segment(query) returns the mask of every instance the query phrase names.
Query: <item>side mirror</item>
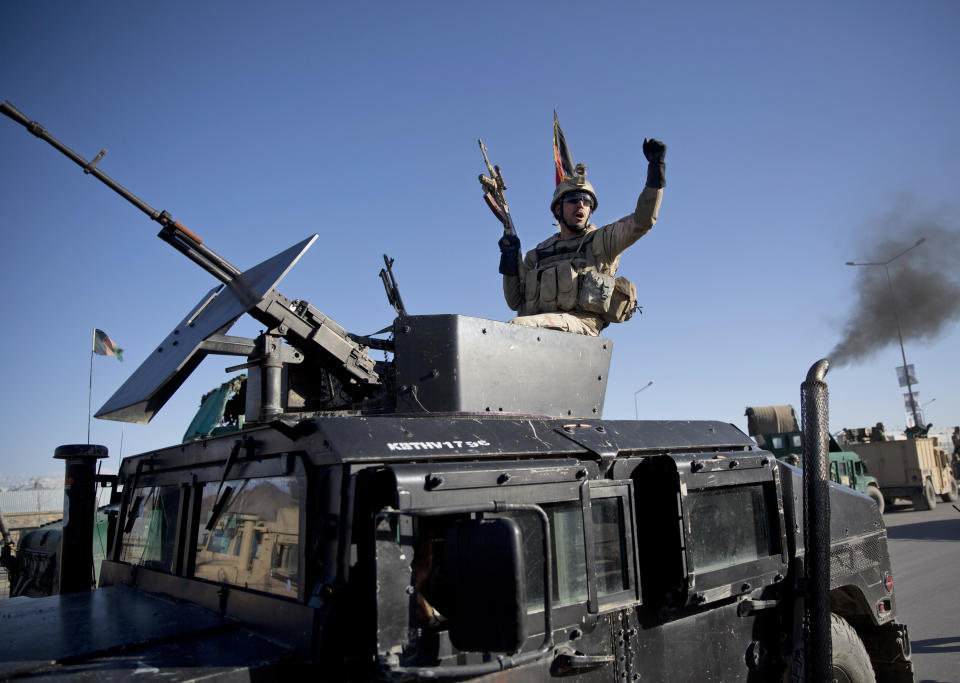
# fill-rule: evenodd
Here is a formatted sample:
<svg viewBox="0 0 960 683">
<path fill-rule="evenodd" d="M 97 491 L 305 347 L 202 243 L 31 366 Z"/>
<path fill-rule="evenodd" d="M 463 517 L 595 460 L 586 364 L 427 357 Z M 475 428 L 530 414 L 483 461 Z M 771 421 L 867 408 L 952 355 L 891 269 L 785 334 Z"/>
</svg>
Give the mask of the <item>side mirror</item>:
<svg viewBox="0 0 960 683">
<path fill-rule="evenodd" d="M 518 652 L 527 638 L 526 617 L 525 575 L 520 528 L 514 520 L 507 518 L 461 519 L 449 529 L 445 536 L 442 562 L 445 593 L 444 600 L 451 644 L 459 650 L 509 653 Z"/>
</svg>

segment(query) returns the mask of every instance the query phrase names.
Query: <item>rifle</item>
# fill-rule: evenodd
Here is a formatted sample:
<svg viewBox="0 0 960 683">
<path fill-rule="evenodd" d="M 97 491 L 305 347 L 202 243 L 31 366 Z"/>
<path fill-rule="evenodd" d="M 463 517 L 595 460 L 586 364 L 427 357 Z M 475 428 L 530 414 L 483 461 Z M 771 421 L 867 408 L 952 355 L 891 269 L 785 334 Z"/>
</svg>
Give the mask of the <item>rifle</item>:
<svg viewBox="0 0 960 683">
<path fill-rule="evenodd" d="M 486 154 L 487 148 L 483 145 L 482 140 L 478 138 L 478 143 L 482 153 L 489 175 L 479 174 L 479 181 L 484 192 L 484 199 L 487 205 L 504 227 L 504 233 L 508 235 L 517 235 L 506 201 L 504 192 L 507 188 L 502 176 L 499 166 L 492 166 Z"/>
</svg>

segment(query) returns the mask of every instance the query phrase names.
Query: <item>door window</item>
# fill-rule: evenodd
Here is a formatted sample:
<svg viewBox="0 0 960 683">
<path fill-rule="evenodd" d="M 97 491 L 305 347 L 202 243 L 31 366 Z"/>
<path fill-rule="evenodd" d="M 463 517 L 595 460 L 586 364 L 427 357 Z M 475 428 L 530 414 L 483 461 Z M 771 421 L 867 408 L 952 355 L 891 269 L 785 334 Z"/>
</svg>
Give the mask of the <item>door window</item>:
<svg viewBox="0 0 960 683">
<path fill-rule="evenodd" d="M 591 504 L 593 527 L 593 555 L 595 562 L 598 596 L 602 597 L 622 592 L 630 587 L 624 529 L 624 514 L 622 500 L 618 497 L 594 499 Z"/>
<path fill-rule="evenodd" d="M 700 573 L 759 559 L 763 559 L 780 552 L 771 529 L 770 518 L 762 484 L 753 484 L 748 486 L 724 487 L 703 490 L 689 503 L 691 532 L 689 553 L 693 568 Z"/>
<path fill-rule="evenodd" d="M 542 505 L 549 518 L 552 536 L 551 547 L 554 559 L 553 578 L 553 606 L 563 606 L 587 600 L 587 574 L 584 541 L 582 508 L 578 502 L 566 502 Z M 521 511 L 502 514 L 516 520 L 523 536 L 523 545 L 527 603 L 528 612 L 543 610 L 544 600 L 543 571 L 543 533 L 540 518 L 532 512 Z"/>
</svg>

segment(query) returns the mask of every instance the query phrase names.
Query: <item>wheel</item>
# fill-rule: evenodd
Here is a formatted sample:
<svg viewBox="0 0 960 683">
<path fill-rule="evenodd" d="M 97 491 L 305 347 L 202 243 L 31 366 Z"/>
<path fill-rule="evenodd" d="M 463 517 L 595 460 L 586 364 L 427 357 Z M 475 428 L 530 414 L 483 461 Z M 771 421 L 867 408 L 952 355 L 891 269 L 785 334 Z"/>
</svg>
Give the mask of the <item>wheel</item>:
<svg viewBox="0 0 960 683">
<path fill-rule="evenodd" d="M 879 513 L 883 514 L 885 507 L 885 501 L 883 496 L 878 488 L 874 486 L 868 486 L 867 493 L 875 502 L 878 508 Z"/>
<path fill-rule="evenodd" d="M 915 494 L 912 498 L 913 506 L 915 510 L 932 510 L 936 505 L 936 495 L 931 481 L 928 478 L 925 482 L 921 493 Z"/>
<path fill-rule="evenodd" d="M 875 683 L 876 679 L 870 660 L 863 643 L 854 629 L 846 620 L 835 614 L 831 614 L 831 636 L 833 655 L 833 679 L 839 683 Z"/>
<path fill-rule="evenodd" d="M 940 495 L 944 502 L 954 502 L 960 499 L 960 492 L 958 492 L 958 485 L 956 480 L 952 474 L 947 474 L 946 491 Z"/>
</svg>

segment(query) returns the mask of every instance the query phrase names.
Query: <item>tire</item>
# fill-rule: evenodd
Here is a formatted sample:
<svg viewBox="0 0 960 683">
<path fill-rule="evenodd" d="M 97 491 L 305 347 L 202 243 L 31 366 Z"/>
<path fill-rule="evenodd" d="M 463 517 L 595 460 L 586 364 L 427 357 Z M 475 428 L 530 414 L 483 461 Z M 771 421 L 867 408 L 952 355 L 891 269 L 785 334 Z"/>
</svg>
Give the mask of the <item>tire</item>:
<svg viewBox="0 0 960 683">
<path fill-rule="evenodd" d="M 944 502 L 954 502 L 960 499 L 960 493 L 958 493 L 958 485 L 956 480 L 952 474 L 947 474 L 946 491 L 940 495 Z"/>
<path fill-rule="evenodd" d="M 927 479 L 924 484 L 922 492 L 912 496 L 913 506 L 915 510 L 932 510 L 936 505 L 936 495 L 931 481 Z"/>
<path fill-rule="evenodd" d="M 883 495 L 877 487 L 873 486 L 867 486 L 867 494 L 874 500 L 881 515 L 884 513 L 885 507 L 885 501 Z"/>
<path fill-rule="evenodd" d="M 838 683 L 876 683 L 876 679 L 870 660 L 863 643 L 854 629 L 846 620 L 835 614 L 831 614 L 831 636 L 833 655 L 833 679 Z"/>
</svg>

